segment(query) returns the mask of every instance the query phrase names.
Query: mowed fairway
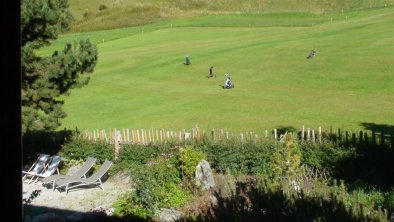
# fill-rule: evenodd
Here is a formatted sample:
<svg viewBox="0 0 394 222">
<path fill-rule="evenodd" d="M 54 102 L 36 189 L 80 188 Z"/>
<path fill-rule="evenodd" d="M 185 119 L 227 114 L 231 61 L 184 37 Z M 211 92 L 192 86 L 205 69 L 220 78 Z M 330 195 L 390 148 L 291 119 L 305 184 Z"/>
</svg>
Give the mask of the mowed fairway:
<svg viewBox="0 0 394 222">
<path fill-rule="evenodd" d="M 319 125 L 326 129 L 331 126 L 354 130 L 362 129 L 361 123 L 370 123 L 394 125 L 394 8 L 374 10 L 353 18 L 322 22 L 311 25 L 294 24 L 291 16 L 287 16 L 288 24 L 257 27 L 253 25 L 237 24 L 237 16 L 224 16 L 206 26 L 204 21 L 211 21 L 204 17 L 174 22 L 173 28 L 168 23 L 165 27 L 143 32 L 145 27 L 84 34 L 79 36 L 90 35 L 98 41 L 99 60 L 90 82 L 85 88 L 74 89 L 69 97 L 65 97 L 65 110 L 68 115 L 64 120 L 61 128 L 98 129 L 128 128 L 137 129 L 164 128 L 174 130 L 189 129 L 197 124 L 201 129 L 221 128 L 233 131 L 250 131 L 259 132 L 276 127 L 293 127 L 300 129 L 302 125 L 316 129 Z M 228 71 L 236 87 L 231 90 L 222 89 L 224 75 Z M 118 38 L 102 43 L 100 35 L 109 36 L 111 32 L 119 34 Z M 317 56 L 309 61 L 306 57 L 312 48 L 317 48 Z M 210 65 L 214 66 L 217 78 L 207 78 Z M 266 17 L 250 16 L 247 23 L 262 20 Z M 186 55 L 190 56 L 192 65 L 188 66 L 183 65 Z M 73 33 L 62 37 L 59 42 L 76 37 Z M 219 27 L 222 20 L 225 25 Z"/>
</svg>

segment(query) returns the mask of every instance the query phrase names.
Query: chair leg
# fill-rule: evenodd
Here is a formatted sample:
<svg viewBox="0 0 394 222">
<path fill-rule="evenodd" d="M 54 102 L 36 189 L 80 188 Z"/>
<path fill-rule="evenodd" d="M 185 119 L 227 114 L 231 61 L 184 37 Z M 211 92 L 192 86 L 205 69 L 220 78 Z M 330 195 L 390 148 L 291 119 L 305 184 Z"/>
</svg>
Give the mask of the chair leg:
<svg viewBox="0 0 394 222">
<path fill-rule="evenodd" d="M 99 186 L 103 191 L 104 189 L 104 188 L 103 184 L 101 180 L 101 177 L 99 180 L 100 185 Z"/>
</svg>

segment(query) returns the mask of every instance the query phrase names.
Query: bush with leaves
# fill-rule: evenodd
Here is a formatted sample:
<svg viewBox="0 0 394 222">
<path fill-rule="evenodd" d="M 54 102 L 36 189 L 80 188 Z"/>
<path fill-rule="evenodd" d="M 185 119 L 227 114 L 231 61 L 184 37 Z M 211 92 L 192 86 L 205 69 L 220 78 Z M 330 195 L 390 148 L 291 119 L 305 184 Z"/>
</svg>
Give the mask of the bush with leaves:
<svg viewBox="0 0 394 222">
<path fill-rule="evenodd" d="M 175 208 L 183 206 L 186 202 L 190 200 L 192 196 L 181 186 L 179 158 L 178 154 L 166 153 L 160 153 L 155 159 L 148 160 L 146 164 L 135 167 L 132 173 L 133 186 L 135 190 L 121 198 L 115 205 L 117 214 L 120 215 L 135 215 L 144 218 L 152 218 L 159 212 L 160 208 Z"/>
<path fill-rule="evenodd" d="M 180 166 L 181 174 L 184 178 L 189 179 L 191 179 L 195 177 L 196 166 L 197 166 L 200 161 L 204 159 L 207 160 L 207 155 L 204 153 L 200 151 L 194 149 L 190 146 L 186 146 L 185 148 L 180 150 Z"/>
<path fill-rule="evenodd" d="M 94 142 L 84 139 L 79 136 L 75 136 L 62 146 L 62 150 L 60 151 L 60 155 L 68 159 L 86 160 L 87 157 L 92 157 L 96 158 L 98 163 L 102 163 L 106 160 L 114 160 L 114 150 L 113 145 L 109 144 L 104 141 Z"/>
<path fill-rule="evenodd" d="M 236 174 L 246 174 L 263 175 L 272 172 L 272 158 L 274 151 L 281 147 L 279 143 L 269 139 L 256 141 L 252 140 L 248 140 L 242 141 L 236 138 L 231 138 L 229 139 L 216 141 L 206 140 L 197 141 L 194 145 L 195 149 L 200 150 L 205 153 L 210 161 L 211 167 L 218 172 L 225 172 L 229 171 Z"/>
<path fill-rule="evenodd" d="M 204 212 L 198 215 L 192 214 L 187 216 L 179 221 L 387 221 L 388 217 L 387 212 L 376 206 L 375 200 L 362 204 L 358 201 L 357 196 L 347 191 L 343 181 L 339 183 L 321 180 L 312 181 L 314 189 L 310 189 L 308 193 L 303 190 L 307 188 L 302 187 L 300 192 L 289 186 L 288 180 L 283 179 L 278 181 L 273 181 L 269 178 L 260 177 L 256 177 L 245 180 L 236 182 L 236 188 L 230 194 L 230 196 L 226 195 L 221 192 L 215 192 L 215 196 L 217 200 L 217 204 L 213 205 L 211 209 Z"/>
<path fill-rule="evenodd" d="M 343 160 L 355 155 L 357 151 L 352 147 L 344 147 L 339 144 L 332 141 L 328 141 L 324 140 L 322 143 L 318 143 L 308 142 L 299 143 L 299 146 L 302 152 L 302 163 L 303 163 L 315 168 L 328 170 L 332 172 L 332 171 L 336 171 L 341 170 L 342 166 L 340 164 Z"/>
<path fill-rule="evenodd" d="M 275 152 L 273 156 L 273 163 L 272 161 L 273 169 L 273 173 L 272 177 L 295 178 L 300 172 L 301 156 L 301 152 L 297 145 L 297 138 L 291 133 L 286 133 L 283 139 L 284 139 L 282 147 L 278 148 Z"/>
</svg>

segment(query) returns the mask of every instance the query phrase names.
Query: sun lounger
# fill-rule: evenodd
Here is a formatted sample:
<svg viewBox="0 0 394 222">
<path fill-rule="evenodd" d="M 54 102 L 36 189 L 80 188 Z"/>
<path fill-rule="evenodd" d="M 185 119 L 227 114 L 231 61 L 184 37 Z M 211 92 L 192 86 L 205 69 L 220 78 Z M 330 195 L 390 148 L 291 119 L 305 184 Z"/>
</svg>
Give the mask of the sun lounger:
<svg viewBox="0 0 394 222">
<path fill-rule="evenodd" d="M 95 163 L 96 162 L 96 158 L 88 157 L 84 163 L 76 172 L 71 175 L 62 175 L 60 174 L 52 175 L 43 179 L 42 180 L 43 184 L 47 184 L 52 183 L 52 187 L 54 191 L 55 188 L 55 184 L 56 180 L 70 178 L 86 178 L 86 175 L 91 169 Z"/>
<path fill-rule="evenodd" d="M 34 183 L 35 182 L 37 182 L 39 178 L 46 178 L 52 175 L 55 171 L 59 172 L 58 169 L 58 167 L 61 161 L 61 157 L 57 155 L 53 155 L 55 156 L 52 156 L 49 164 L 47 164 L 42 173 L 36 173 L 32 174 L 28 172 L 25 174 L 31 175 L 31 178 L 29 182 L 30 183 L 32 182 L 35 177 Z"/>
<path fill-rule="evenodd" d="M 56 186 L 59 190 L 63 188 L 65 189 L 66 193 L 67 194 L 70 189 L 77 187 L 92 185 L 99 185 L 99 186 L 103 191 L 104 189 L 103 184 L 101 178 L 106 174 L 113 163 L 110 161 L 106 160 L 102 165 L 93 175 L 88 178 L 78 178 L 72 177 L 64 179 L 60 179 L 55 182 Z"/>
<path fill-rule="evenodd" d="M 46 164 L 50 157 L 50 155 L 44 154 L 40 154 L 38 158 L 37 159 L 27 171 L 22 171 L 22 175 L 24 175 L 22 179 L 26 179 L 30 177 L 30 178 L 39 173 L 43 172 L 43 171 L 45 168 Z"/>
</svg>

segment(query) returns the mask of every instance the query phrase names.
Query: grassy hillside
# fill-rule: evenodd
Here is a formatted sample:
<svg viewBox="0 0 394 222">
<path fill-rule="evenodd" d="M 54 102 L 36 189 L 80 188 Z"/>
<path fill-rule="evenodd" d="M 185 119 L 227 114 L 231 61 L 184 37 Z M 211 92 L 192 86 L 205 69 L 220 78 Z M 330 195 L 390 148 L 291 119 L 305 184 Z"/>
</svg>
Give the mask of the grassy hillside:
<svg viewBox="0 0 394 222">
<path fill-rule="evenodd" d="M 229 14 L 238 13 L 257 14 L 279 12 L 308 12 L 317 15 L 325 15 L 334 12 L 345 12 L 354 10 L 383 7 L 394 5 L 394 0 L 249 0 L 245 1 L 235 0 L 91 0 L 87 1 L 79 0 L 70 0 L 70 7 L 75 18 L 72 28 L 72 30 L 77 32 L 121 28 L 149 24 L 169 19 L 187 18 L 204 15 Z"/>
<path fill-rule="evenodd" d="M 310 127 L 344 127 L 348 129 L 361 129 L 363 123 L 394 125 L 394 22 L 394 11 L 392 6 L 379 9 L 334 13 L 329 16 L 306 13 L 271 13 L 262 15 L 246 14 L 213 15 L 160 22 L 151 25 L 113 30 L 64 35 L 49 48 L 41 50 L 40 54 L 46 54 L 55 49 L 59 49 L 66 41 L 87 37 L 98 43 L 99 61 L 88 87 L 73 90 L 70 96 L 65 98 L 65 110 L 68 114 L 62 127 L 96 129 L 121 128 L 164 128 L 178 130 L 191 127 L 197 124 L 202 128 L 222 128 L 230 130 L 250 130 L 259 132 L 276 127 L 294 127 L 299 129 L 303 125 Z M 229 72 L 236 86 L 233 90 L 222 90 L 224 75 Z M 317 48 L 318 56 L 309 61 L 305 58 L 312 48 Z M 214 66 L 217 78 L 207 79 L 210 65 Z M 186 55 L 190 56 L 192 65 L 187 67 L 183 64 Z"/>
</svg>

